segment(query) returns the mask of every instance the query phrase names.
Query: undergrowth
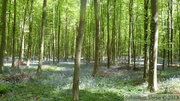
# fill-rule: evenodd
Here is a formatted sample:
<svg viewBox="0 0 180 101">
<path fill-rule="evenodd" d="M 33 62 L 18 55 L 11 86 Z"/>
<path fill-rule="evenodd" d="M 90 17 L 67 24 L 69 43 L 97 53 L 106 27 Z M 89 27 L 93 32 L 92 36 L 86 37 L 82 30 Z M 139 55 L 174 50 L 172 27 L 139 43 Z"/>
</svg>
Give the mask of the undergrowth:
<svg viewBox="0 0 180 101">
<path fill-rule="evenodd" d="M 60 101 L 72 101 L 72 92 L 73 70 L 73 64 L 63 64 L 55 66 L 51 65 L 44 69 L 42 75 L 36 76 L 35 72 L 37 67 L 26 68 L 22 70 L 23 74 L 30 75 L 25 77 L 31 79 L 25 79 L 21 77 L 22 80 L 18 82 L 12 82 L 4 79 L 11 74 L 1 75 L 0 78 L 0 100 L 3 101 Z M 82 65 L 80 75 L 80 101 L 123 101 L 123 96 L 131 94 L 150 94 L 147 89 L 148 83 L 143 81 L 142 77 L 143 75 L 143 70 L 139 71 L 126 70 L 126 69 L 119 70 L 114 68 L 108 69 L 102 67 L 99 69 L 99 73 L 96 77 L 92 77 L 91 74 L 93 70 L 92 65 Z M 180 89 L 180 77 L 179 73 L 180 69 L 178 68 L 167 68 L 163 71 L 158 69 L 158 87 L 159 87 L 158 91 L 153 93 L 158 93 L 162 94 L 167 93 L 174 93 L 170 91 Z M 18 77 L 20 76 L 15 76 Z"/>
</svg>

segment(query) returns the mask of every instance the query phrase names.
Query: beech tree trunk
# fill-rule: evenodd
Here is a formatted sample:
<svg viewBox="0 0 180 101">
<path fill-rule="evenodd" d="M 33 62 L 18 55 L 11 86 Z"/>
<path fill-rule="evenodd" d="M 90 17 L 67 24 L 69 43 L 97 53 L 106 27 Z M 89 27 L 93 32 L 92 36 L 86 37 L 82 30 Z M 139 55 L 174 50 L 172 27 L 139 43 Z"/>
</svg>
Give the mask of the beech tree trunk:
<svg viewBox="0 0 180 101">
<path fill-rule="evenodd" d="M 146 80 L 147 77 L 146 77 L 149 67 L 149 59 L 148 44 L 148 9 L 149 5 L 148 7 L 149 1 L 150 0 L 144 0 L 144 13 L 145 11 L 144 16 L 144 74 L 143 77 L 145 82 Z"/>
<path fill-rule="evenodd" d="M 84 35 L 84 30 L 85 20 L 86 4 L 86 0 L 81 0 L 80 15 L 80 21 L 79 25 L 78 34 L 76 40 L 76 46 L 75 61 L 74 71 L 73 82 L 73 100 L 79 100 L 79 82 L 80 68 L 81 54 L 82 46 Z"/>
<path fill-rule="evenodd" d="M 6 35 L 6 14 L 7 4 L 8 0 L 3 0 L 2 4 L 3 2 L 2 7 L 2 12 L 1 19 L 1 23 L 0 23 L 2 27 L 2 32 L 1 41 L 0 50 L 1 48 L 0 55 L 0 73 L 3 73 L 3 66 L 4 54 L 6 42 L 5 43 Z"/>
<path fill-rule="evenodd" d="M 150 43 L 150 63 L 149 68 L 150 66 L 149 71 L 149 80 L 148 87 L 151 92 L 154 91 L 156 91 L 158 89 L 157 84 L 157 60 L 158 54 L 157 56 L 158 52 L 158 0 L 151 0 L 151 13 L 152 17 L 151 22 L 151 33 L 150 40 L 151 38 Z"/>
<path fill-rule="evenodd" d="M 45 29 L 46 15 L 46 8 L 47 0 L 44 0 L 43 3 L 42 16 L 42 29 L 41 34 L 40 47 L 39 57 L 39 61 L 37 70 L 37 74 L 41 74 L 42 70 L 42 64 L 44 49 L 44 39 Z"/>
<path fill-rule="evenodd" d="M 31 56 L 32 50 L 31 52 L 32 48 L 32 29 L 33 19 L 32 21 L 33 17 L 32 12 L 33 8 L 33 4 L 34 0 L 31 0 L 31 3 L 29 17 L 29 31 L 28 44 L 28 48 L 27 61 L 27 66 L 29 66 L 31 58 Z"/>
<path fill-rule="evenodd" d="M 15 57 L 15 52 L 16 42 L 15 44 L 16 40 L 15 42 L 16 29 L 16 0 L 14 0 L 14 16 L 13 29 L 13 38 L 12 39 L 13 41 L 12 46 L 13 44 L 12 53 L 12 67 L 14 67 Z"/>
<path fill-rule="evenodd" d="M 110 6 L 110 3 L 109 2 L 111 1 L 107 0 L 107 35 L 108 33 L 107 40 L 107 68 L 110 68 L 110 63 L 111 65 L 110 60 L 110 55 L 111 57 L 110 52 L 110 34 L 109 23 L 109 19 L 110 13 L 109 15 L 110 11 L 110 8 L 109 10 Z"/>
<path fill-rule="evenodd" d="M 92 75 L 93 76 L 95 76 L 97 74 L 99 65 L 99 24 L 100 26 L 99 21 L 100 23 L 99 19 L 98 6 L 98 1 L 96 0 L 94 0 L 94 10 L 95 16 L 96 28 L 95 41 L 95 58 L 94 69 Z"/>
<path fill-rule="evenodd" d="M 132 45 L 131 46 L 132 42 L 133 26 L 133 0 L 130 0 L 129 9 L 129 36 L 128 49 L 128 64 L 130 67 L 131 63 L 131 53 L 132 49 L 131 51 Z"/>
</svg>

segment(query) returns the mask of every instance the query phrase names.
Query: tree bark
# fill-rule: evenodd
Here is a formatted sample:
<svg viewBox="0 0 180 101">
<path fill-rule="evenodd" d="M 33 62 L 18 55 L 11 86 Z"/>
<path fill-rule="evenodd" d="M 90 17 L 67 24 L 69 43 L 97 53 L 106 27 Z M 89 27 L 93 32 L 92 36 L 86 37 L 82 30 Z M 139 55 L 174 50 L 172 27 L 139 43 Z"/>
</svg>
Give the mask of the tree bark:
<svg viewBox="0 0 180 101">
<path fill-rule="evenodd" d="M 129 9 L 129 36 L 128 49 L 128 64 L 130 67 L 131 63 L 131 47 L 132 41 L 133 27 L 133 0 L 130 0 Z"/>
<path fill-rule="evenodd" d="M 75 62 L 74 70 L 73 83 L 73 100 L 79 100 L 79 79 L 80 69 L 80 65 L 81 53 L 83 40 L 84 34 L 85 17 L 86 7 L 86 0 L 81 0 L 80 15 L 80 20 L 78 34 L 76 40 L 76 47 Z"/>
<path fill-rule="evenodd" d="M 39 61 L 37 70 L 37 74 L 41 74 L 42 70 L 42 64 L 44 49 L 44 39 L 45 29 L 46 15 L 46 8 L 47 0 L 44 0 L 43 3 L 42 16 L 42 29 L 41 34 L 40 47 L 39 57 Z"/>
<path fill-rule="evenodd" d="M 3 73 L 3 66 L 4 54 L 6 42 L 5 43 L 6 35 L 6 16 L 7 4 L 8 0 L 3 0 L 2 6 L 2 10 L 1 23 L 0 23 L 2 26 L 2 30 L 1 43 L 0 50 L 1 48 L 0 55 L 0 73 Z"/>
<path fill-rule="evenodd" d="M 114 6 L 113 4 L 114 8 L 114 10 L 113 14 L 114 12 L 113 17 L 113 25 L 112 28 L 113 26 L 112 31 L 112 57 L 113 65 L 115 65 L 116 57 L 116 0 L 114 0 Z"/>
<path fill-rule="evenodd" d="M 150 0 L 144 0 L 144 72 L 143 77 L 145 82 L 146 80 L 149 67 L 149 59 L 148 44 L 148 9 L 149 5 L 148 7 L 149 1 Z"/>
<path fill-rule="evenodd" d="M 12 55 L 12 67 L 16 66 L 14 65 L 15 59 L 15 53 L 16 41 L 15 42 L 16 38 L 15 40 L 16 32 L 16 0 L 14 0 L 14 16 L 13 29 L 13 42 L 12 46 L 13 44 Z"/>
<path fill-rule="evenodd" d="M 149 75 L 149 80 L 148 87 L 151 92 L 154 91 L 156 91 L 158 87 L 157 86 L 157 60 L 158 54 L 157 56 L 158 52 L 158 0 L 151 0 L 151 13 L 152 17 L 151 22 L 151 34 L 150 38 L 151 36 L 150 45 L 150 54 L 151 58 L 150 56 Z"/>
<path fill-rule="evenodd" d="M 25 43 L 25 32 L 26 18 L 26 14 L 27 10 L 29 3 L 28 5 L 29 1 L 30 0 L 27 0 L 26 5 L 23 6 L 24 12 L 23 10 L 23 15 L 22 19 L 23 17 L 22 27 L 21 31 L 22 29 L 21 40 L 20 46 L 19 57 L 19 61 L 23 61 L 24 55 L 24 49 L 25 45 L 24 47 Z"/>
<path fill-rule="evenodd" d="M 97 74 L 99 65 L 99 21 L 100 23 L 99 19 L 98 6 L 98 1 L 96 0 L 94 0 L 94 10 L 95 16 L 96 28 L 95 41 L 95 58 L 94 69 L 92 75 L 93 76 L 95 76 Z"/>
<path fill-rule="evenodd" d="M 107 35 L 108 33 L 107 40 L 107 68 L 110 68 L 110 55 L 111 57 L 110 52 L 110 32 L 109 25 L 109 21 L 110 13 L 109 15 L 110 11 L 110 2 L 111 1 L 107 0 Z"/>
<path fill-rule="evenodd" d="M 33 17 L 33 13 L 32 15 L 33 11 L 32 13 L 33 9 L 33 4 L 34 0 L 31 0 L 31 3 L 29 17 L 29 31 L 28 44 L 28 48 L 27 61 L 27 66 L 28 68 L 30 63 L 31 57 L 31 55 L 32 51 L 31 53 L 32 49 L 32 31 Z"/>
<path fill-rule="evenodd" d="M 58 54 L 57 53 L 58 63 L 60 62 L 60 37 L 61 31 L 60 33 L 61 25 L 61 10 L 59 10 L 60 2 L 60 0 L 58 0 L 58 44 L 57 42 L 58 46 L 58 50 L 57 48 Z"/>
</svg>

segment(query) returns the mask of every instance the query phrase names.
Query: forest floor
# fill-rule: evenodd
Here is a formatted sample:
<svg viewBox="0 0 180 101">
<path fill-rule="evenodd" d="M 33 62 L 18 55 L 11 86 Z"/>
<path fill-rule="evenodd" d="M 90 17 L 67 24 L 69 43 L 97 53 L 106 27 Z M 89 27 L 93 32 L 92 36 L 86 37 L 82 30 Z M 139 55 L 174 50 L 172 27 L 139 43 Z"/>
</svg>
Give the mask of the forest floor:
<svg viewBox="0 0 180 101">
<path fill-rule="evenodd" d="M 124 101 L 124 95 L 139 94 L 137 95 L 158 94 L 180 94 L 180 67 L 169 68 L 165 68 L 165 70 L 158 69 L 158 91 L 153 93 L 149 92 L 147 89 L 148 83 L 143 81 L 142 76 L 143 78 L 143 68 L 138 71 L 134 71 L 131 69 L 126 69 L 126 64 L 119 64 L 119 66 L 112 66 L 109 70 L 105 66 L 101 66 L 98 73 L 96 77 L 92 77 L 91 75 L 93 71 L 93 64 L 81 64 L 80 81 L 80 101 Z M 37 66 L 32 66 L 29 68 L 22 67 L 20 73 L 16 73 L 16 68 L 11 68 L 8 66 L 5 67 L 5 73 L 2 75 L 0 75 L 0 101 L 72 101 L 72 93 L 73 73 L 73 69 L 74 63 L 61 63 L 56 65 L 48 64 L 48 63 L 43 66 L 43 71 L 42 75 L 38 76 L 37 77 L 36 72 Z"/>
</svg>

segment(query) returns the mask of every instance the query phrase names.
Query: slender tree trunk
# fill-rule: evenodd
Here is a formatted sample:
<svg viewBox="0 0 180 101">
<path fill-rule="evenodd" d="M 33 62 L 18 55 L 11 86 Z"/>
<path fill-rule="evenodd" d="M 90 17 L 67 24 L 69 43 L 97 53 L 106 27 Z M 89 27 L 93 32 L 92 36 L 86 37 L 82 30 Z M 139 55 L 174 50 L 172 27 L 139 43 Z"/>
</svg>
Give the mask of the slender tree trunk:
<svg viewBox="0 0 180 101">
<path fill-rule="evenodd" d="M 81 53 L 83 40 L 84 34 L 85 17 L 86 7 L 86 0 L 81 0 L 80 15 L 80 20 L 78 34 L 76 40 L 76 47 L 75 62 L 74 70 L 73 83 L 73 100 L 79 100 L 79 79 L 80 69 Z"/>
<path fill-rule="evenodd" d="M 163 32 L 163 43 L 164 43 L 163 47 L 164 45 L 163 50 L 163 60 L 162 69 L 163 71 L 165 67 L 165 63 L 166 53 L 166 47 L 165 49 L 166 43 L 166 32 Z M 164 24 L 165 26 L 164 21 L 164 8 L 163 4 L 164 4 L 163 0 L 161 0 L 161 3 L 163 3 L 162 6 L 162 15 L 161 13 L 162 17 L 161 16 L 162 20 L 162 28 L 164 31 Z"/>
<path fill-rule="evenodd" d="M 114 0 L 114 13 L 113 18 L 114 16 L 113 20 L 113 24 L 112 33 L 112 57 L 113 65 L 115 65 L 116 57 L 116 0 Z"/>
<path fill-rule="evenodd" d="M 145 11 L 144 16 L 144 43 L 145 41 L 144 46 L 144 72 L 143 77 L 145 82 L 146 80 L 149 67 L 149 59 L 148 44 L 148 17 L 149 19 L 148 14 L 148 9 L 149 5 L 148 7 L 149 1 L 150 0 L 144 0 L 144 13 Z"/>
<path fill-rule="evenodd" d="M 58 44 L 57 42 L 58 46 L 57 52 L 58 51 L 57 57 L 58 59 L 58 64 L 60 61 L 60 37 L 61 31 L 60 33 L 61 25 L 61 10 L 59 10 L 60 2 L 60 0 L 58 0 L 58 23 L 59 21 L 58 26 Z"/>
<path fill-rule="evenodd" d="M 131 63 L 131 47 L 132 41 L 133 27 L 133 0 L 130 0 L 129 9 L 129 36 L 128 49 L 128 64 L 130 67 Z"/>
<path fill-rule="evenodd" d="M 6 58 L 7 62 L 9 60 L 9 56 L 10 56 L 12 52 L 11 45 L 12 47 L 11 40 L 11 34 L 10 36 L 11 30 L 10 31 L 11 27 L 11 7 L 12 3 L 11 5 L 11 0 L 9 0 L 9 8 L 8 12 L 9 12 L 8 16 L 8 20 L 7 25 L 8 25 L 7 32 L 7 36 L 6 43 L 8 43 L 6 46 L 6 51 L 7 51 L 6 56 L 7 60 Z"/>
<path fill-rule="evenodd" d="M 110 55 L 111 57 L 110 52 L 110 31 L 109 24 L 110 10 L 110 0 L 107 0 L 107 31 L 108 35 L 107 38 L 108 36 L 107 43 L 107 68 L 110 68 Z"/>
<path fill-rule="evenodd" d="M 55 12 L 56 14 L 55 9 L 55 0 L 53 0 L 53 12 L 52 25 L 52 30 L 53 40 L 52 51 L 53 59 L 53 63 L 55 63 Z"/>
<path fill-rule="evenodd" d="M 170 48 L 169 50 L 170 46 L 170 36 L 171 32 L 170 27 L 170 0 L 168 0 L 167 3 L 168 7 L 167 12 L 168 13 L 167 18 L 167 32 L 168 46 L 168 68 L 170 65 Z"/>
<path fill-rule="evenodd" d="M 24 47 L 25 41 L 25 32 L 26 18 L 26 14 L 28 6 L 29 0 L 27 0 L 26 6 L 25 4 L 24 6 L 23 17 L 22 28 L 21 41 L 20 46 L 19 57 L 19 61 L 23 61 L 24 55 L 24 49 L 25 45 Z"/>
<path fill-rule="evenodd" d="M 158 0 L 151 0 L 151 13 L 152 17 L 151 22 L 151 38 L 150 42 L 151 40 L 150 45 L 150 54 L 151 58 L 150 56 L 149 75 L 149 82 L 148 87 L 150 91 L 156 91 L 158 87 L 157 86 L 157 60 L 158 54 L 157 56 L 158 52 Z"/>
<path fill-rule="evenodd" d="M 97 74 L 99 65 L 99 21 L 100 23 L 99 19 L 98 6 L 98 1 L 96 0 L 94 0 L 94 10 L 95 16 L 96 28 L 96 32 L 95 36 L 96 34 L 95 39 L 95 58 L 94 69 L 92 75 L 93 76 L 95 76 Z"/>
<path fill-rule="evenodd" d="M 16 66 L 14 65 L 15 59 L 15 53 L 16 41 L 15 42 L 16 38 L 15 40 L 16 32 L 16 0 L 14 0 L 14 16 L 13 29 L 13 42 L 12 46 L 13 44 L 12 55 L 12 67 Z"/>
<path fill-rule="evenodd" d="M 28 49 L 27 62 L 27 66 L 29 66 L 31 58 L 32 48 L 32 31 L 33 17 L 32 13 L 34 12 L 32 12 L 33 8 L 33 2 L 35 1 L 31 0 L 31 3 L 29 17 L 29 32 L 28 45 Z"/>
<path fill-rule="evenodd" d="M 6 14 L 7 4 L 8 0 L 3 0 L 2 4 L 2 8 L 1 23 L 0 23 L 2 26 L 2 32 L 1 41 L 0 50 L 1 48 L 0 55 L 0 73 L 3 73 L 3 67 L 4 53 L 6 42 L 5 43 L 6 35 Z"/>
<path fill-rule="evenodd" d="M 119 26 L 118 31 L 118 41 L 117 39 L 118 42 L 118 46 L 117 44 L 118 50 L 117 54 L 118 56 L 120 60 L 121 58 L 121 44 L 122 40 L 121 36 L 122 38 L 121 33 L 121 26 L 122 20 L 121 22 L 122 18 L 122 4 L 121 0 L 120 1 L 120 5 L 119 12 L 120 10 L 119 15 L 119 24 L 118 28 Z"/>
<path fill-rule="evenodd" d="M 171 22 L 170 20 L 171 24 L 171 27 L 170 25 L 171 31 L 171 40 L 170 38 L 171 42 L 170 46 L 171 50 L 171 54 L 170 52 L 171 56 L 170 59 L 171 57 L 171 66 L 173 63 L 173 41 L 174 27 L 174 12 L 173 8 L 174 10 L 173 5 L 173 0 L 171 0 L 170 8 L 170 12 Z"/>
<path fill-rule="evenodd" d="M 42 16 L 42 29 L 41 34 L 40 47 L 39 57 L 39 61 L 37 70 L 37 74 L 41 74 L 42 70 L 42 64 L 44 49 L 44 39 L 45 29 L 46 15 L 46 8 L 47 0 L 44 0 L 43 3 Z"/>
</svg>

